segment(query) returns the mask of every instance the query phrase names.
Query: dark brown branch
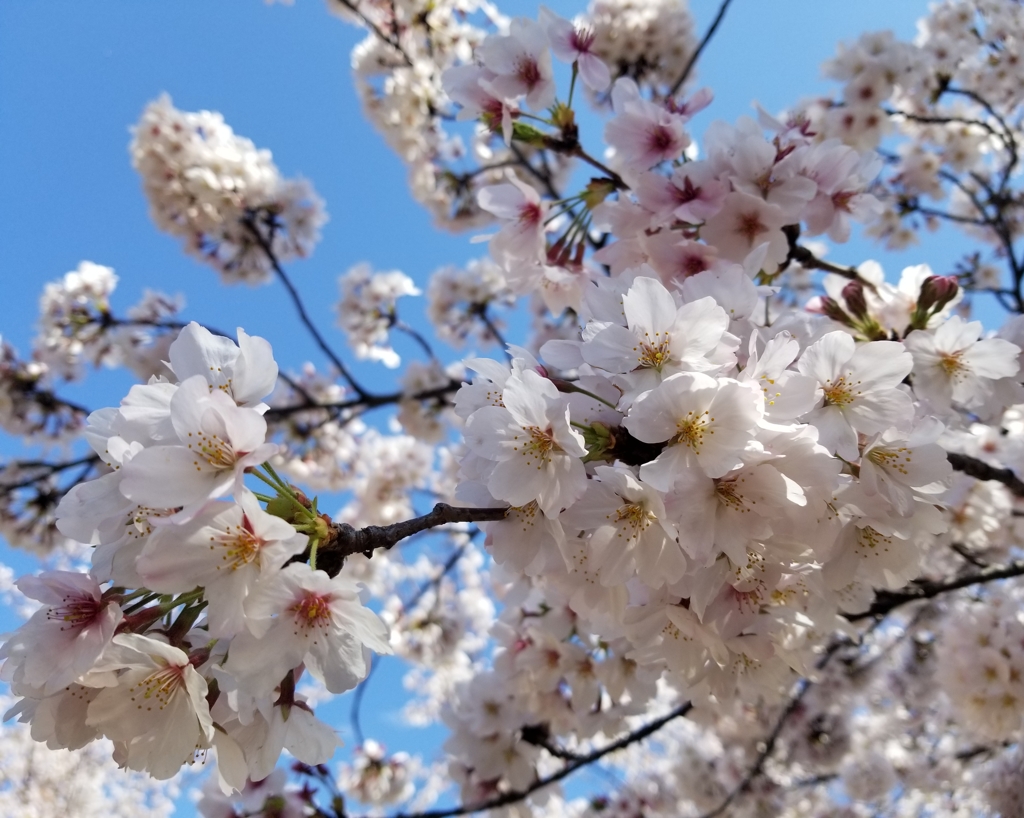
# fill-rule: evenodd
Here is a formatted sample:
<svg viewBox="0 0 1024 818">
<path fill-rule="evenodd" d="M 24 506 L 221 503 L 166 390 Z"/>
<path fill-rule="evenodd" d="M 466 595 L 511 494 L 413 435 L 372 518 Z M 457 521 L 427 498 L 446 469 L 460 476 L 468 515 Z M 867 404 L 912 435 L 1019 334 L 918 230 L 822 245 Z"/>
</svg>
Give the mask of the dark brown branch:
<svg viewBox="0 0 1024 818">
<path fill-rule="evenodd" d="M 995 481 L 1002 483 L 1017 497 L 1024 497 L 1024 483 L 1009 469 L 992 466 L 979 459 L 959 453 L 948 452 L 947 457 L 953 469 L 980 480 Z"/>
<path fill-rule="evenodd" d="M 535 781 L 527 788 L 508 792 L 483 802 L 446 809 L 432 810 L 415 813 L 397 813 L 390 818 L 450 818 L 457 816 L 469 815 L 519 802 L 538 790 L 560 781 L 580 769 L 596 762 L 610 754 L 644 740 L 658 731 L 668 723 L 687 714 L 692 706 L 690 702 L 686 702 L 659 718 L 611 743 L 567 763 L 559 770 Z"/>
<path fill-rule="evenodd" d="M 691 56 L 679 77 L 669 91 L 668 97 L 674 96 L 680 89 L 688 78 L 698 59 L 716 32 L 724 17 L 731 0 L 724 0 L 720 7 L 714 20 L 695 51 Z"/>
<path fill-rule="evenodd" d="M 861 277 L 859 273 L 855 268 L 839 266 L 823 260 L 814 255 L 809 249 L 798 244 L 799 232 L 799 225 L 787 225 L 783 229 L 789 243 L 789 252 L 785 263 L 782 267 L 788 266 L 789 262 L 795 261 L 807 269 L 815 269 L 836 274 L 852 280 L 858 280 L 867 285 L 874 286 Z"/>
<path fill-rule="evenodd" d="M 337 369 L 342 376 L 361 398 L 365 398 L 370 395 L 354 378 L 345 365 L 327 343 L 309 316 L 296 289 L 280 264 L 270 244 L 252 218 L 246 218 L 244 224 L 267 257 L 278 277 L 285 287 L 299 315 L 300 320 L 309 332 L 320 349 Z"/>
<path fill-rule="evenodd" d="M 56 463 L 51 463 L 43 461 L 12 461 L 0 467 L 0 496 L 16 490 L 28 487 L 39 482 L 46 480 L 58 473 L 81 466 L 91 468 L 100 462 L 100 456 L 93 454 L 78 459 Z M 3 478 L 4 472 L 8 469 L 25 472 L 37 472 L 33 476 L 23 478 L 14 483 L 4 483 Z"/>
<path fill-rule="evenodd" d="M 373 395 L 366 395 L 362 397 L 340 402 L 299 404 L 293 406 L 275 407 L 267 411 L 265 415 L 268 420 L 282 420 L 299 413 L 320 410 L 337 413 L 346 409 L 373 408 L 394 404 L 404 401 L 436 400 L 447 396 L 461 388 L 462 383 L 453 380 L 444 386 L 411 394 L 401 392 Z"/>
<path fill-rule="evenodd" d="M 389 549 L 402 540 L 420 532 L 451 523 L 497 521 L 505 518 L 509 508 L 479 508 L 455 507 L 439 502 L 430 513 L 419 517 L 385 526 L 368 526 L 358 529 L 346 523 L 332 524 L 327 539 L 317 547 L 317 565 L 334 577 L 341 568 L 345 559 L 352 554 L 361 554 L 369 558 L 377 548 Z"/>
<path fill-rule="evenodd" d="M 905 589 L 900 591 L 877 590 L 875 602 L 863 613 L 847 615 L 847 619 L 854 621 L 885 616 L 896 608 L 908 603 L 933 598 L 943 594 L 969 587 L 994 581 L 1024 576 L 1024 561 L 1016 561 L 1003 566 L 996 566 L 944 581 L 917 580 Z"/>
</svg>

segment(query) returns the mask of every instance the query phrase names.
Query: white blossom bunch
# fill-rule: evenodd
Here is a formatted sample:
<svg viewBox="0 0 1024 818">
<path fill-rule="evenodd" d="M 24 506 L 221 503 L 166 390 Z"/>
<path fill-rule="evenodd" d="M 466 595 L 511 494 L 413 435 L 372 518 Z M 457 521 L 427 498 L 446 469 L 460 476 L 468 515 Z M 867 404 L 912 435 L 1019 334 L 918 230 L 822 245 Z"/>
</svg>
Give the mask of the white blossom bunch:
<svg viewBox="0 0 1024 818">
<path fill-rule="evenodd" d="M 134 167 L 140 173 L 153 219 L 160 228 L 184 240 L 187 252 L 214 266 L 226 283 L 262 284 L 274 275 L 262 245 L 272 248 L 279 259 L 309 256 L 319 237 L 319 229 L 326 219 L 322 202 L 307 181 L 283 179 L 267 150 L 258 150 L 250 140 L 236 135 L 219 114 L 207 111 L 183 112 L 175 108 L 167 94 L 148 105 L 135 129 L 130 151 Z"/>
<path fill-rule="evenodd" d="M 276 453 L 277 445 L 266 442 L 265 397 L 278 375 L 268 342 L 239 330 L 237 345 L 192 323 L 170 345 L 168 365 L 176 380 L 155 379 L 133 388 L 120 406 L 92 413 L 84 434 L 110 472 L 68 491 L 57 510 L 57 527 L 67 536 L 95 546 L 89 574 L 58 571 L 19 580 L 20 591 L 42 604 L 38 612 L 0 647 L 4 677 L 19 700 L 10 712 L 31 725 L 33 738 L 55 748 L 79 748 L 102 736 L 115 742 L 115 758 L 130 769 L 147 771 L 157 779 L 170 778 L 199 751 L 213 749 L 227 791 L 269 775 L 284 749 L 311 765 L 331 757 L 338 739 L 294 690 L 304 666 L 333 693 L 350 689 L 366 674 L 369 649 L 390 653 L 385 623 L 363 606 L 355 582 L 315 570 L 315 547 L 324 525 L 269 468 L 263 478 L 276 489 L 273 497 L 255 494 L 242 479 Z M 291 560 L 311 548 L 311 564 Z M 277 516 L 263 509 L 260 496 Z"/>
<path fill-rule="evenodd" d="M 323 217 L 310 187 L 281 178 L 268 153 L 232 133 L 217 114 L 176 112 L 166 97 L 148 107 L 131 147 L 157 222 L 234 282 L 280 278 L 331 369 L 280 372 L 268 341 L 239 329 L 236 341 L 175 319 L 180 303 L 151 291 L 121 319 L 110 305 L 114 271 L 88 262 L 46 289 L 32 361 L 0 346 L 0 426 L 48 444 L 78 432 L 90 450 L 78 460 L 18 460 L 0 468 L 0 531 L 27 544 L 77 543 L 87 570 L 66 563 L 11 584 L 35 609 L 0 645 L 0 675 L 17 699 L 7 713 L 52 750 L 112 745 L 112 763 L 166 781 L 194 760 L 217 761 L 198 806 L 205 818 L 356 815 L 355 801 L 372 814 L 657 818 L 1014 815 L 1021 801 L 1019 745 L 1024 727 L 1024 370 L 1024 259 L 1020 252 L 1020 2 L 948 0 L 933 7 L 912 44 L 882 32 L 842 47 L 826 69 L 841 95 L 695 131 L 695 117 L 714 103 L 710 90 L 690 91 L 692 60 L 724 17 L 727 1 L 699 46 L 686 3 L 597 0 L 575 21 L 545 10 L 513 21 L 478 0 L 331 0 L 329 8 L 369 32 L 351 58 L 366 114 L 408 166 L 413 194 L 446 228 L 491 224 L 487 257 L 437 270 L 428 284 L 361 262 L 340 277 L 336 315 L 353 357 L 398 370 L 388 387 L 355 375 L 310 318 L 282 262 L 309 253 Z M 313 709 L 366 682 L 376 653 L 402 661 L 408 722 L 448 727 L 443 759 L 431 764 L 363 734 L 360 689 L 349 711 L 354 750 L 339 768 L 328 767 L 341 738 Z M 880 263 L 834 264 L 824 254 L 862 229 L 895 247 L 948 220 L 981 246 L 939 273 L 916 263 L 889 282 Z M 87 364 L 129 366 L 140 378 L 116 406 L 90 412 L 55 396 L 55 380 L 84 377 Z M 434 339 L 504 352 L 449 361 L 398 310 L 424 289 Z M 603 793 L 569 798 L 558 783 L 593 764 L 615 771 Z M 977 318 L 982 293 L 1016 313 L 992 333 Z M 585 92 L 605 118 L 599 139 L 572 106 Z M 402 362 L 391 333 L 408 334 L 423 360 Z M 332 518 L 306 489 L 343 493 Z M 510 309 L 528 303 L 529 330 Z M 429 811 L 443 797 L 461 805 Z"/>
</svg>

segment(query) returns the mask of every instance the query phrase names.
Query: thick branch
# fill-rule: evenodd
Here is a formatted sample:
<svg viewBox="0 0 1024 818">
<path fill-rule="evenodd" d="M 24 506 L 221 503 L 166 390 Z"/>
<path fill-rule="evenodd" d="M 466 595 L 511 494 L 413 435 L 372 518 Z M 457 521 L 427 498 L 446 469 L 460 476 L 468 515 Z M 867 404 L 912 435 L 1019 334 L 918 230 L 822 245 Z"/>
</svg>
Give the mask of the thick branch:
<svg viewBox="0 0 1024 818">
<path fill-rule="evenodd" d="M 1024 576 L 1024 561 L 1016 561 L 1003 566 L 996 566 L 944 581 L 918 580 L 902 591 L 877 590 L 875 602 L 864 612 L 846 616 L 851 622 L 869 618 L 885 616 L 896 608 L 911 602 L 933 598 L 945 593 L 988 582 Z"/>
<path fill-rule="evenodd" d="M 451 523 L 497 521 L 505 518 L 509 508 L 480 508 L 454 507 L 444 503 L 438 503 L 431 512 L 423 516 L 385 526 L 368 526 L 358 529 L 346 523 L 332 524 L 328 538 L 317 548 L 317 557 L 321 567 L 334 577 L 340 569 L 345 558 L 358 553 L 370 557 L 377 548 L 389 549 L 402 540 L 420 532 Z"/>
<path fill-rule="evenodd" d="M 1024 483 L 1009 469 L 992 466 L 979 459 L 959 453 L 948 452 L 947 457 L 953 469 L 980 480 L 989 480 L 1003 483 L 1016 497 L 1024 497 Z"/>
</svg>

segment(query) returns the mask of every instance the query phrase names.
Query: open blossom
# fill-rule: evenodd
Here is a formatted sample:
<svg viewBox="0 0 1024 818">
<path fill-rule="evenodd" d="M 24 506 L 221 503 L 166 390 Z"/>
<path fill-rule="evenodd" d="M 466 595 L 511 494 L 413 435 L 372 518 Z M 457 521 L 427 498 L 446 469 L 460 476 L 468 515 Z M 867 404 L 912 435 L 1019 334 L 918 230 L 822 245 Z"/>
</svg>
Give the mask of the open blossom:
<svg viewBox="0 0 1024 818">
<path fill-rule="evenodd" d="M 548 40 L 543 26 L 538 22 L 521 18 L 512 21 L 507 35 L 491 35 L 478 47 L 476 55 L 486 68 L 494 72 L 496 77 L 484 82 L 484 87 L 491 89 L 501 98 L 514 98 L 525 96 L 527 104 L 535 110 L 543 109 L 554 103 L 555 91 Z"/>
<path fill-rule="evenodd" d="M 877 434 L 893 426 L 901 427 L 910 422 L 913 412 L 910 394 L 897 388 L 913 367 L 913 358 L 899 342 L 879 341 L 858 345 L 846 332 L 831 332 L 805 350 L 798 363 L 799 372 L 817 380 L 821 403 L 806 419 L 818 428 L 822 445 L 847 460 L 856 460 L 858 456 L 857 433 Z"/>
<path fill-rule="evenodd" d="M 982 327 L 981 322 L 967 322 L 955 314 L 933 331 L 919 330 L 911 333 L 904 341 L 914 360 L 913 376 L 915 392 L 933 403 L 936 410 L 947 410 L 953 402 L 968 409 L 983 406 L 991 394 L 995 380 L 1017 374 L 1020 348 L 1006 340 L 999 338 L 981 339 Z"/>
<path fill-rule="evenodd" d="M 616 116 L 606 124 L 605 138 L 609 145 L 614 148 L 627 168 L 633 172 L 645 171 L 662 162 L 677 159 L 691 142 L 684 129 L 684 118 L 671 112 L 664 107 L 643 99 L 635 83 L 627 78 L 618 79 L 612 89 L 612 98 Z"/>
<path fill-rule="evenodd" d="M 763 415 L 763 400 L 758 389 L 731 379 L 716 379 L 702 373 L 679 373 L 664 380 L 659 386 L 643 395 L 634 403 L 624 424 L 633 436 L 644 442 L 666 444 L 666 448 L 653 460 L 640 466 L 640 479 L 663 491 L 669 490 L 684 470 L 692 468 L 701 469 L 708 477 L 721 477 L 731 470 L 743 466 L 745 452 L 756 452 L 759 448 L 754 438 L 754 432 Z"/>
<path fill-rule="evenodd" d="M 150 637 L 136 634 L 124 634 L 114 637 L 114 650 L 108 653 L 101 665 L 104 670 L 120 670 L 116 685 L 102 690 L 88 707 L 87 724 L 95 727 L 111 740 L 125 743 L 124 762 L 129 769 L 149 771 L 156 779 L 170 778 L 192 757 L 196 749 L 207 745 L 213 739 L 214 729 L 207 701 L 208 685 L 182 650 Z"/>
<path fill-rule="evenodd" d="M 558 16 L 542 6 L 539 13 L 541 24 L 546 27 L 552 50 L 557 57 L 565 62 L 576 63 L 581 78 L 586 85 L 594 91 L 599 92 L 606 90 L 611 82 L 610 72 L 602 59 L 593 52 L 595 35 L 588 27 L 575 24 Z"/>
<path fill-rule="evenodd" d="M 719 211 L 709 218 L 701 230 L 701 237 L 709 244 L 715 247 L 722 257 L 740 263 L 760 245 L 768 244 L 765 269 L 784 263 L 788 253 L 788 242 L 782 230 L 787 221 L 781 207 L 744 192 L 734 191 L 726 196 Z"/>
<path fill-rule="evenodd" d="M 581 346 L 581 355 L 586 362 L 608 372 L 626 374 L 632 387 L 623 397 L 623 405 L 640 393 L 655 386 L 663 379 L 681 371 L 719 371 L 732 357 L 719 346 L 728 347 L 725 343 L 729 319 L 724 310 L 710 298 L 701 298 L 678 307 L 671 293 L 657 280 L 639 276 L 621 300 L 627 327 L 614 323 L 603 326 L 601 322 L 594 322 L 588 330 L 593 335 Z"/>
<path fill-rule="evenodd" d="M 679 545 L 675 525 L 668 519 L 661 495 L 635 478 L 632 472 L 602 465 L 594 472 L 597 479 L 589 481 L 587 493 L 560 518 L 567 530 L 591 530 L 588 547 L 593 550 L 592 565 L 598 570 L 603 585 L 612 586 L 624 583 L 635 574 L 653 588 L 680 579 L 686 567 L 686 560 Z"/>
<path fill-rule="evenodd" d="M 502 392 L 502 406 L 484 406 L 470 416 L 466 425 L 466 439 L 472 451 L 485 460 L 494 462 L 485 483 L 493 496 L 517 507 L 535 500 L 547 516 L 553 517 L 580 497 L 586 486 L 586 474 L 581 458 L 587 454 L 582 436 L 569 425 L 569 406 L 551 382 L 529 369 L 508 378 Z"/>
<path fill-rule="evenodd" d="M 302 664 L 333 693 L 340 693 L 352 688 L 365 677 L 369 667 L 366 653 L 367 647 L 378 653 L 390 653 L 387 627 L 378 616 L 363 605 L 359 598 L 359 589 L 353 581 L 341 576 L 333 578 L 302 563 L 293 563 L 260 583 L 246 601 L 245 607 L 249 631 L 234 638 L 224 670 L 238 680 L 241 688 L 256 696 L 269 696 L 287 673 Z"/>
<path fill-rule="evenodd" d="M 260 579 L 282 567 L 286 560 L 304 549 L 307 539 L 288 523 L 265 512 L 251 492 L 243 490 L 235 502 L 216 501 L 208 505 L 194 518 L 186 524 L 160 527 L 149 539 L 136 561 L 137 568 L 146 587 L 161 593 L 184 593 L 198 586 L 205 587 L 210 634 L 214 636 L 231 636 L 245 628 L 244 601 Z"/>
<path fill-rule="evenodd" d="M 43 695 L 50 695 L 76 681 L 91 670 L 95 662 L 107 647 L 122 619 L 121 608 L 112 600 L 103 600 L 98 582 L 90 575 L 64 571 L 51 571 L 36 577 L 23 577 L 16 583 L 23 594 L 44 604 L 29 621 L 10 636 L 0 649 L 0 658 L 5 659 L 0 675 L 7 682 L 39 688 Z"/>
<path fill-rule="evenodd" d="M 255 410 L 239 406 L 222 391 L 211 392 L 204 376 L 196 375 L 183 382 L 170 401 L 170 414 L 179 444 L 146 447 L 126 464 L 120 490 L 125 496 L 141 505 L 156 508 L 184 506 L 186 514 L 194 514 L 207 501 L 239 489 L 246 468 L 264 463 L 277 451 L 277 446 L 266 442 L 266 420 Z"/>
<path fill-rule="evenodd" d="M 485 187 L 478 192 L 479 207 L 508 222 L 490 241 L 490 251 L 495 260 L 507 267 L 510 260 L 539 261 L 543 258 L 545 247 L 545 223 L 549 205 L 543 202 L 535 189 L 519 181 L 515 176 L 511 176 L 507 183 Z"/>
<path fill-rule="evenodd" d="M 240 327 L 237 332 L 238 343 L 221 336 L 217 336 L 195 322 L 191 322 L 178 336 L 168 349 L 170 367 L 179 382 L 196 375 L 202 375 L 213 389 L 219 390 L 229 395 L 241 406 L 260 408 L 262 400 L 273 391 L 279 371 L 269 343 L 264 338 L 250 336 Z"/>
</svg>

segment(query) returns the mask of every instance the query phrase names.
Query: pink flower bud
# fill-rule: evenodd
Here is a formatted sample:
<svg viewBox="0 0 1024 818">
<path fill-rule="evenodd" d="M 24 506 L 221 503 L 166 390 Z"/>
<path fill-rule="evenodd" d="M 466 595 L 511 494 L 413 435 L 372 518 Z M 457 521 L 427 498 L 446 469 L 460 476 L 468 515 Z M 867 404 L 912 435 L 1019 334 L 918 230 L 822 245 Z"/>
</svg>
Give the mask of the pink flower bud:
<svg viewBox="0 0 1024 818">
<path fill-rule="evenodd" d="M 926 277 L 922 283 L 917 305 L 918 310 L 922 312 L 928 311 L 937 312 L 957 296 L 959 287 L 955 276 L 933 276 Z"/>
</svg>

